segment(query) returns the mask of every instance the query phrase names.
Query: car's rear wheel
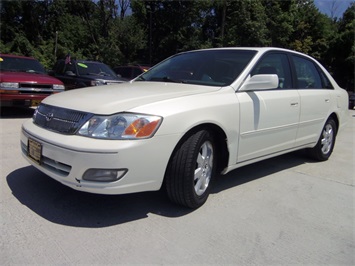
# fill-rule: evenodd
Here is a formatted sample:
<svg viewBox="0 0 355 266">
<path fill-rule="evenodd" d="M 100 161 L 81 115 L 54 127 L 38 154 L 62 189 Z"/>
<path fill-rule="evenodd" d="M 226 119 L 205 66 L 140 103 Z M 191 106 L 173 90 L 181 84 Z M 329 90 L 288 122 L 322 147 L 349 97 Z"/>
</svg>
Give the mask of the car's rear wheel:
<svg viewBox="0 0 355 266">
<path fill-rule="evenodd" d="M 203 205 L 206 201 L 209 195 L 216 168 L 215 151 L 213 136 L 207 130 L 201 130 L 190 135 L 178 146 L 170 160 L 165 177 L 165 185 L 168 196 L 170 200 L 178 204 L 191 208 L 197 208 Z"/>
<path fill-rule="evenodd" d="M 317 160 L 322 161 L 328 160 L 328 159 L 332 153 L 334 146 L 336 138 L 337 128 L 336 124 L 333 118 L 329 118 L 325 124 L 317 144 L 314 148 L 310 149 L 310 154 L 313 158 Z"/>
</svg>

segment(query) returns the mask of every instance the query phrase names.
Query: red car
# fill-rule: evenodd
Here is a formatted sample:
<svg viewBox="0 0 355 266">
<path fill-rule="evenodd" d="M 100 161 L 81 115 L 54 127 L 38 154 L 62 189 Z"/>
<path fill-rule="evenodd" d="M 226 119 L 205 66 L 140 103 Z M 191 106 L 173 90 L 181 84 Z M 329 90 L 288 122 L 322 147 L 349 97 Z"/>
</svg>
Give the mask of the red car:
<svg viewBox="0 0 355 266">
<path fill-rule="evenodd" d="M 0 94 L 1 106 L 36 106 L 46 97 L 52 94 L 64 91 L 64 86 L 61 81 L 48 75 L 47 74 L 43 66 L 35 58 L 14 55 L 0 54 Z"/>
</svg>

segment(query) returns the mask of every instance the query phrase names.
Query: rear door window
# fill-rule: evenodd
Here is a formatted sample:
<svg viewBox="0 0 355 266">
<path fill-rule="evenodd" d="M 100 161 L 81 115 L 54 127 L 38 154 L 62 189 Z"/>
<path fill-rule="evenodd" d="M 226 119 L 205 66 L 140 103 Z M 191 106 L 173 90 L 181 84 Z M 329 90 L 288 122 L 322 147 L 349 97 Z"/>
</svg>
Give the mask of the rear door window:
<svg viewBox="0 0 355 266">
<path fill-rule="evenodd" d="M 292 57 L 296 73 L 297 88 L 302 89 L 314 89 L 323 88 L 321 76 L 316 65 L 310 60 L 309 59 L 298 56 L 292 55 Z"/>
</svg>

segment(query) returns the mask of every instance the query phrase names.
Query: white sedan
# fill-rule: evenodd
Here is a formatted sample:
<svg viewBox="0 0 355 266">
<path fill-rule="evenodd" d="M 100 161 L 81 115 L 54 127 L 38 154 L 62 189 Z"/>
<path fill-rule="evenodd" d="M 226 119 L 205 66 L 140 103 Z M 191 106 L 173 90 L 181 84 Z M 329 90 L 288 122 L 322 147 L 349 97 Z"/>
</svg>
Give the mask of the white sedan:
<svg viewBox="0 0 355 266">
<path fill-rule="evenodd" d="M 46 98 L 37 109 L 32 119 L 23 124 L 21 136 L 21 147 L 24 158 L 41 171 L 65 185 L 77 190 L 102 194 L 120 194 L 165 189 L 170 200 L 178 204 L 197 209 L 207 200 L 215 177 L 247 164 L 296 150 L 305 148 L 316 160 L 327 160 L 333 151 L 337 134 L 346 122 L 348 115 L 348 93 L 340 88 L 328 72 L 315 60 L 305 54 L 278 48 L 221 48 L 185 52 L 170 57 L 129 83 L 99 87 L 93 87 L 64 92 Z"/>
</svg>

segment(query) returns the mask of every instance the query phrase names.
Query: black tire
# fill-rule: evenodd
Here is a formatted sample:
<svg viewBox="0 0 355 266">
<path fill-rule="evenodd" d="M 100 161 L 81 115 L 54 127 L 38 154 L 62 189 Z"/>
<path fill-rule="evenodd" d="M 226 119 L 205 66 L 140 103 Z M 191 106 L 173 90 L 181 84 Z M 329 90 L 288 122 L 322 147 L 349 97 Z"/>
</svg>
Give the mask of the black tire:
<svg viewBox="0 0 355 266">
<path fill-rule="evenodd" d="M 323 128 L 319 139 L 317 145 L 313 148 L 309 150 L 309 155 L 310 153 L 311 157 L 319 161 L 324 161 L 328 160 L 332 153 L 335 143 L 337 131 L 337 127 L 335 122 L 333 118 L 329 118 L 325 124 Z"/>
<path fill-rule="evenodd" d="M 170 200 L 180 205 L 195 209 L 203 205 L 206 201 L 210 193 L 211 185 L 215 175 L 216 164 L 215 155 L 215 149 L 213 137 L 207 130 L 201 130 L 190 135 L 178 146 L 169 162 L 165 176 L 165 187 Z"/>
</svg>

